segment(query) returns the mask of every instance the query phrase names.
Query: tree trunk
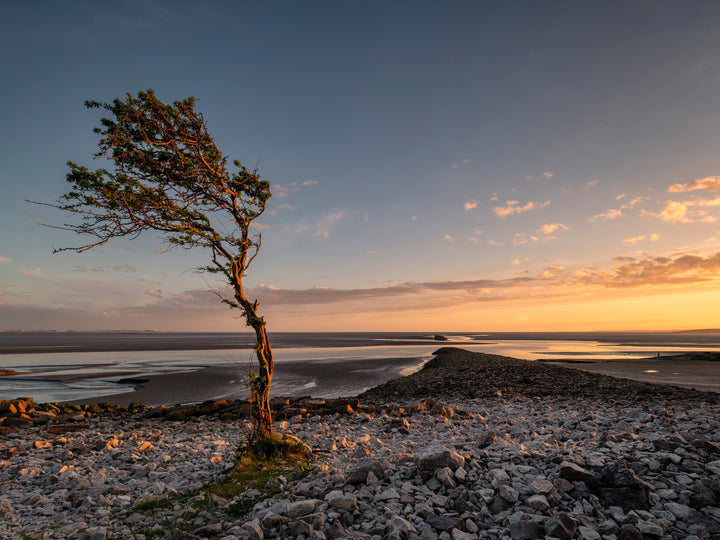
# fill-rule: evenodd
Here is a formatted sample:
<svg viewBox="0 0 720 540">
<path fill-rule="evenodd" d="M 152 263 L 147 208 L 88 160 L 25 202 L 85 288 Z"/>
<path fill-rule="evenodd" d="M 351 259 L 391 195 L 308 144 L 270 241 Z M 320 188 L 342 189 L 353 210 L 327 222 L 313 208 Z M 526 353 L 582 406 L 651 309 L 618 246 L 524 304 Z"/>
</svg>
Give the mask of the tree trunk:
<svg viewBox="0 0 720 540">
<path fill-rule="evenodd" d="M 257 441 L 272 438 L 273 434 L 272 418 L 269 400 L 269 395 L 274 365 L 272 353 L 266 331 L 264 322 L 259 322 L 253 325 L 257 336 L 256 352 L 259 366 L 258 373 L 252 384 L 252 408 L 254 423 L 252 435 L 252 440 Z"/>
<path fill-rule="evenodd" d="M 269 402 L 269 397 L 270 385 L 266 375 L 259 374 L 254 384 L 252 408 L 254 421 L 252 433 L 252 439 L 255 441 L 267 440 L 273 437 L 272 417 Z"/>
<path fill-rule="evenodd" d="M 253 442 L 273 438 L 272 417 L 269 400 L 270 387 L 274 368 L 273 355 L 267 334 L 265 321 L 257 315 L 257 302 L 251 304 L 245 296 L 242 287 L 239 283 L 235 283 L 235 297 L 244 311 L 248 325 L 252 327 L 255 332 L 256 338 L 255 351 L 258 362 L 258 372 L 250 379 L 251 402 L 253 421 L 254 425 L 251 435 Z"/>
</svg>

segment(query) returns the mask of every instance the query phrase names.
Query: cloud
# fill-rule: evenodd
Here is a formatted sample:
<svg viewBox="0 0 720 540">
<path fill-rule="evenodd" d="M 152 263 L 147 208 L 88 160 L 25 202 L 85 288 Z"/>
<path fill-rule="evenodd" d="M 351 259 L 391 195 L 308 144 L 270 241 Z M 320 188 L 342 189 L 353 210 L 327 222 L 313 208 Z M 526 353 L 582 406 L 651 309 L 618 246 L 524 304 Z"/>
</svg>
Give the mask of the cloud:
<svg viewBox="0 0 720 540">
<path fill-rule="evenodd" d="M 570 227 L 559 223 L 553 223 L 551 224 L 546 224 L 540 227 L 537 231 L 548 235 L 558 230 L 569 230 Z"/>
<path fill-rule="evenodd" d="M 526 180 L 532 180 L 536 178 L 535 175 L 527 175 L 527 176 L 523 178 Z"/>
<path fill-rule="evenodd" d="M 116 266 L 112 266 L 112 269 L 116 271 L 122 271 L 126 273 L 136 273 L 137 269 L 134 267 L 130 265 L 114 265 Z"/>
<path fill-rule="evenodd" d="M 419 218 L 416 216 L 411 216 L 410 220 L 413 221 L 415 221 Z"/>
<path fill-rule="evenodd" d="M 570 272 L 558 264 L 547 266 L 533 275 L 528 272 L 519 277 L 500 279 L 476 279 L 457 281 L 404 282 L 391 285 L 367 288 L 337 289 L 319 285 L 304 289 L 291 289 L 261 284 L 247 290 L 249 297 L 258 299 L 270 318 L 279 313 L 303 315 L 319 313 L 312 305 L 328 305 L 332 313 L 366 313 L 416 311 L 507 300 L 525 303 L 529 301 L 594 295 L 598 298 L 607 298 L 607 289 L 636 289 L 635 295 L 655 295 L 662 292 L 684 289 L 689 283 L 715 287 L 720 280 L 720 252 L 710 255 L 685 254 L 665 257 L 617 257 L 609 269 L 590 266 Z M 50 329 L 55 328 L 145 328 L 155 326 L 162 320 L 168 328 L 180 321 L 179 313 L 192 313 L 195 328 L 208 328 L 229 313 L 210 289 L 189 290 L 176 294 L 149 288 L 145 293 L 152 298 L 147 304 L 93 311 L 84 307 L 20 306 L 0 303 L 0 328 Z M 510 263 L 516 266 L 531 259 L 517 258 Z M 221 289 L 219 293 L 229 295 L 229 289 Z"/>
<path fill-rule="evenodd" d="M 623 242 L 628 245 L 634 245 L 642 241 L 647 240 L 651 242 L 655 242 L 660 238 L 658 234 L 652 233 L 648 235 L 641 235 L 624 239 Z"/>
<path fill-rule="evenodd" d="M 319 184 L 314 180 L 307 180 L 299 184 L 296 182 L 291 182 L 284 186 L 280 184 L 273 184 L 271 187 L 273 197 L 278 198 L 284 198 L 288 196 L 291 192 L 295 192 L 300 191 L 301 187 L 306 187 Z"/>
<path fill-rule="evenodd" d="M 544 269 L 539 275 L 540 278 L 547 279 L 552 278 L 561 273 L 566 269 L 561 266 L 549 266 Z"/>
<path fill-rule="evenodd" d="M 275 215 L 281 210 L 290 210 L 292 211 L 297 209 L 297 207 L 289 204 L 283 204 L 281 205 L 276 207 L 271 210 L 268 211 L 269 214 L 274 216 Z"/>
<path fill-rule="evenodd" d="M 340 302 L 349 302 L 367 299 L 396 298 L 402 296 L 413 296 L 435 291 L 440 292 L 450 292 L 461 291 L 465 293 L 482 293 L 492 290 L 505 289 L 535 283 L 539 279 L 528 276 L 522 277 L 496 280 L 490 279 L 459 281 L 417 282 L 408 282 L 392 286 L 361 289 L 336 289 L 318 286 L 307 289 L 289 289 L 273 288 L 261 285 L 250 291 L 250 295 L 258 297 L 261 305 L 309 304 L 320 304 Z"/>
<path fill-rule="evenodd" d="M 476 201 L 469 201 L 464 204 L 464 206 L 465 210 L 469 210 L 477 208 L 477 204 L 478 205 Z"/>
<path fill-rule="evenodd" d="M 596 178 L 595 180 L 588 181 L 585 185 L 589 187 L 596 187 L 598 184 L 599 182 Z"/>
<path fill-rule="evenodd" d="M 641 212 L 642 215 L 649 215 L 658 217 L 669 223 L 688 223 L 700 221 L 714 223 L 718 218 L 708 215 L 708 211 L 697 209 L 692 209 L 692 207 L 711 207 L 720 206 L 720 197 L 713 199 L 697 199 L 685 201 L 668 201 L 664 209 L 659 213 L 645 212 Z"/>
<path fill-rule="evenodd" d="M 503 245 L 504 244 L 500 242 L 495 240 L 490 239 L 489 241 L 488 239 L 488 244 L 494 246 L 499 247 Z"/>
<path fill-rule="evenodd" d="M 665 257 L 654 257 L 626 262 L 608 271 L 604 271 L 591 267 L 575 272 L 574 276 L 589 285 L 597 285 L 609 288 L 627 288 L 656 286 L 684 285 L 695 283 L 709 282 L 717 279 L 720 271 L 720 252 L 705 257 L 698 255 L 682 255 L 675 258 Z"/>
<path fill-rule="evenodd" d="M 645 200 L 644 197 L 638 197 L 634 199 L 629 203 L 629 206 L 634 208 L 640 206 L 644 201 Z"/>
<path fill-rule="evenodd" d="M 29 277 L 35 279 L 45 279 L 45 275 L 40 267 L 30 270 L 21 270 L 21 274 L 27 277 Z"/>
<path fill-rule="evenodd" d="M 148 289 L 144 291 L 144 294 L 156 298 L 161 298 L 164 296 L 164 292 L 161 290 Z"/>
<path fill-rule="evenodd" d="M 554 175 L 554 173 L 547 171 L 548 172 L 544 172 L 540 175 L 547 179 L 549 179 L 553 177 Z"/>
<path fill-rule="evenodd" d="M 626 197 L 626 194 L 622 193 L 624 194 L 618 194 L 620 195 L 616 196 L 616 200 L 620 200 Z"/>
<path fill-rule="evenodd" d="M 454 241 L 451 235 L 447 234 L 442 239 L 452 243 Z"/>
<path fill-rule="evenodd" d="M 587 219 L 588 222 L 592 222 L 598 219 L 606 220 L 610 220 L 615 219 L 623 215 L 622 210 L 618 209 L 608 209 L 606 212 L 598 214 L 592 217 Z"/>
<path fill-rule="evenodd" d="M 8 262 L 12 260 L 10 257 L 6 257 L 0 256 L 0 262 Z"/>
<path fill-rule="evenodd" d="M 528 237 L 525 233 L 515 233 L 514 237 L 512 241 L 513 245 L 524 245 L 529 243 L 538 241 L 538 238 L 532 235 Z"/>
<path fill-rule="evenodd" d="M 683 203 L 679 202 L 670 201 L 662 211 L 659 216 L 665 221 L 672 223 L 681 222 L 685 223 L 690 221 L 687 217 L 687 205 Z"/>
<path fill-rule="evenodd" d="M 468 241 L 474 243 L 478 243 L 479 241 L 479 239 L 474 237 L 470 237 L 469 239 L 468 237 Z"/>
<path fill-rule="evenodd" d="M 473 160 L 471 159 L 464 159 L 458 164 L 454 164 L 453 163 L 452 168 L 458 168 L 458 167 L 466 164 L 471 162 Z"/>
<path fill-rule="evenodd" d="M 512 200 L 513 201 L 506 201 L 506 207 L 496 207 L 492 210 L 500 217 L 503 218 L 513 214 L 518 214 L 535 209 L 543 208 L 551 204 L 550 200 L 541 203 L 537 202 L 529 202 L 522 206 L 519 206 L 520 202 Z"/>
<path fill-rule="evenodd" d="M 250 223 L 250 227 L 256 230 L 261 231 L 266 230 L 271 228 L 271 226 L 270 225 L 262 224 L 255 222 Z"/>
<path fill-rule="evenodd" d="M 673 184 L 668 188 L 668 192 L 688 192 L 697 190 L 720 191 L 720 176 L 712 176 L 700 179 L 691 180 L 683 184 L 679 183 Z"/>
<path fill-rule="evenodd" d="M 712 207 L 716 206 L 720 206 L 720 197 L 713 199 L 698 199 L 686 204 L 693 206 L 708 206 Z"/>
<path fill-rule="evenodd" d="M 281 234 L 296 235 L 308 235 L 321 237 L 325 238 L 329 237 L 334 230 L 338 223 L 347 217 L 345 212 L 341 210 L 336 209 L 326 213 L 318 218 L 312 223 L 304 222 L 292 225 L 286 225 L 281 228 Z"/>
</svg>

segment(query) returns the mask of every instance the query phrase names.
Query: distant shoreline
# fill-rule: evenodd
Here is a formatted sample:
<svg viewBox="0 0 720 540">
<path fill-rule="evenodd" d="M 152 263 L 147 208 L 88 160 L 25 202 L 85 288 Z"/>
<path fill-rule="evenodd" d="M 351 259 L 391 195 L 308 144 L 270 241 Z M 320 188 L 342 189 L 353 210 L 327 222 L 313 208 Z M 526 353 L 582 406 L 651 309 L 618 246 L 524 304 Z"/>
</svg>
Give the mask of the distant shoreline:
<svg viewBox="0 0 720 540">
<path fill-rule="evenodd" d="M 270 332 L 270 338 L 273 348 L 310 348 L 400 346 L 427 345 L 432 343 L 458 345 L 490 345 L 498 341 L 530 341 L 534 340 L 596 342 L 636 348 L 645 347 L 652 351 L 653 347 L 685 347 L 694 348 L 700 346 L 720 349 L 720 330 L 705 329 L 670 332 L 405 332 Z M 253 334 L 245 332 L 5 332 L 0 332 L 0 355 L 65 353 L 222 350 L 252 349 L 255 342 Z M 438 340 L 437 335 L 447 339 Z"/>
</svg>

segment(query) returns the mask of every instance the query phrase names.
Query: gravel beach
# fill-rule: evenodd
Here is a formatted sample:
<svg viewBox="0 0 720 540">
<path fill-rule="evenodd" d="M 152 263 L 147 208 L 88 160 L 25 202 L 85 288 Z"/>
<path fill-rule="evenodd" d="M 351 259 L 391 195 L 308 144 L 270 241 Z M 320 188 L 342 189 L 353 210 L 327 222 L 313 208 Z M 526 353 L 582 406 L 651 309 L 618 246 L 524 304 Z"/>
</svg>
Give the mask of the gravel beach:
<svg viewBox="0 0 720 540">
<path fill-rule="evenodd" d="M 231 540 L 235 538 L 473 539 L 696 539 L 720 537 L 720 394 L 607 377 L 558 365 L 535 363 L 445 348 L 418 373 L 372 388 L 350 404 L 319 412 L 315 402 L 281 403 L 276 410 L 276 431 L 295 435 L 312 447 L 316 458 L 309 475 L 301 480 L 281 482 L 279 493 L 255 505 L 245 517 L 232 516 L 228 511 L 234 501 L 193 499 L 168 505 L 164 512 L 130 511 L 140 502 L 174 497 L 220 477 L 232 465 L 237 443 L 242 441 L 248 422 L 231 413 L 242 406 L 226 402 L 208 403 L 201 407 L 160 409 L 117 416 L 89 412 L 26 414 L 31 422 L 9 421 L 23 413 L 4 411 L 1 426 L 19 425 L 0 434 L 0 538 L 77 538 L 205 538 Z"/>
</svg>

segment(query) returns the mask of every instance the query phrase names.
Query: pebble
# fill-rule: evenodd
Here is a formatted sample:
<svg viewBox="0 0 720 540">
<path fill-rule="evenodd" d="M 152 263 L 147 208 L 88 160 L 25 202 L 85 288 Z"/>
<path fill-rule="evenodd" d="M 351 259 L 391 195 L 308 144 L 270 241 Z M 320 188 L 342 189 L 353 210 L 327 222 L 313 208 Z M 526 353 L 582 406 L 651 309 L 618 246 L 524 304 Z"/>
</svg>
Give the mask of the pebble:
<svg viewBox="0 0 720 540">
<path fill-rule="evenodd" d="M 316 457 L 311 473 L 300 481 L 277 480 L 278 494 L 255 505 L 244 518 L 231 517 L 228 511 L 235 500 L 192 498 L 188 507 L 177 505 L 161 516 L 134 508 L 138 503 L 180 495 L 220 478 L 234 462 L 235 447 L 249 427 L 241 420 L 211 416 L 172 421 L 160 417 L 83 415 L 70 431 L 49 432 L 50 424 L 30 426 L 0 435 L 0 537 L 119 539 L 133 537 L 138 530 L 152 531 L 156 538 L 279 538 L 380 540 L 385 538 L 514 540 L 536 538 L 606 540 L 627 538 L 690 539 L 720 538 L 720 456 L 715 450 L 720 444 L 720 404 L 696 400 L 637 400 L 560 397 L 516 396 L 512 398 L 457 399 L 431 403 L 408 400 L 364 402 L 353 407 L 353 413 L 296 414 L 276 423 L 276 431 L 297 436 L 312 448 Z M 173 530 L 168 516 L 189 526 L 192 533 Z"/>
</svg>

